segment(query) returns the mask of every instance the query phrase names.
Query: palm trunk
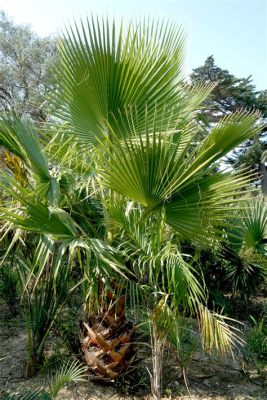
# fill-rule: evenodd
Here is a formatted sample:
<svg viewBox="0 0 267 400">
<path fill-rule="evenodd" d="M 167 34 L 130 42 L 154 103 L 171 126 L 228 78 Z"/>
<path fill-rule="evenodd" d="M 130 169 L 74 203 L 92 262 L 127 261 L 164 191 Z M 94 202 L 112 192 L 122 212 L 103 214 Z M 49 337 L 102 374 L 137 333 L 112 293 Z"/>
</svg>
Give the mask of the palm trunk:
<svg viewBox="0 0 267 400">
<path fill-rule="evenodd" d="M 152 395 L 154 400 L 160 400 L 162 391 L 162 375 L 163 357 L 165 342 L 165 337 L 161 334 L 159 332 L 156 322 L 153 317 L 150 323 L 151 331 L 151 337 L 152 359 L 152 366 L 151 385 L 151 389 Z"/>
<path fill-rule="evenodd" d="M 108 292 L 107 297 L 107 304 L 105 308 L 93 317 L 88 318 L 88 321 L 82 323 L 80 336 L 81 340 L 81 349 L 83 354 L 83 358 L 88 367 L 89 376 L 94 379 L 114 382 L 126 370 L 133 356 L 133 351 L 132 338 L 134 333 L 134 329 L 131 323 L 126 321 L 124 316 L 125 306 L 125 296 L 121 295 L 116 302 L 115 298 L 118 293 L 115 289 L 115 293 Z"/>
</svg>

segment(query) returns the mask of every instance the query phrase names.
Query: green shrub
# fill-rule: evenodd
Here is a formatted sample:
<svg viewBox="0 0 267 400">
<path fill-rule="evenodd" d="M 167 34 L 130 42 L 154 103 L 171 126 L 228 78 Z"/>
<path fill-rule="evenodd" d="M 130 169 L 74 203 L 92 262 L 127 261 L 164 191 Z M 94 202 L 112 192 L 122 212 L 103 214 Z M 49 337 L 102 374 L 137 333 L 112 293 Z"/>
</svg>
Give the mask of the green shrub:
<svg viewBox="0 0 267 400">
<path fill-rule="evenodd" d="M 247 342 L 248 350 L 267 362 L 267 324 L 266 317 L 264 317 L 258 322 L 252 317 L 251 317 L 253 324 L 253 325 L 249 331 L 247 337 Z"/>
<path fill-rule="evenodd" d="M 19 293 L 19 277 L 17 272 L 12 266 L 8 264 L 0 268 L 0 297 L 4 300 L 8 307 L 12 317 L 16 316 L 18 311 L 17 309 Z"/>
</svg>

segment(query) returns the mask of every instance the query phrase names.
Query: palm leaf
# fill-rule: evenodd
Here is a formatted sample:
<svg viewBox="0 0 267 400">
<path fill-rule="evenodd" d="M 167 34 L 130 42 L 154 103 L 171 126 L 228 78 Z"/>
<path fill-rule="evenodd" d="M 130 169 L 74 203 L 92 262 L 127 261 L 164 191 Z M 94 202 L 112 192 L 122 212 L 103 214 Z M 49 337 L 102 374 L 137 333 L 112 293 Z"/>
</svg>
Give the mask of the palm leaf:
<svg viewBox="0 0 267 400">
<path fill-rule="evenodd" d="M 221 230 L 227 223 L 227 218 L 235 216 L 235 211 L 240 205 L 240 198 L 236 198 L 244 189 L 250 181 L 250 176 L 239 174 L 223 173 L 215 173 L 209 176 L 201 175 L 190 182 L 183 188 L 165 205 L 166 215 L 166 222 L 174 228 L 185 238 L 204 241 L 221 234 Z"/>
<path fill-rule="evenodd" d="M 2 143 L 5 147 L 26 163 L 30 177 L 36 182 L 36 193 L 40 196 L 46 196 L 53 205 L 57 204 L 59 185 L 57 179 L 51 176 L 49 169 L 47 158 L 42 148 L 39 138 L 39 134 L 31 121 L 26 119 L 20 118 L 14 115 L 2 115 L 0 123 L 0 144 Z"/>
<path fill-rule="evenodd" d="M 210 311 L 204 306 L 199 306 L 198 317 L 202 341 L 202 347 L 207 351 L 211 351 L 218 350 L 223 354 L 230 350 L 231 351 L 235 346 L 244 344 L 244 341 L 240 338 L 239 329 L 234 326 L 237 322 L 237 321 L 219 314 Z M 228 321 L 232 323 L 231 326 L 226 322 Z"/>
<path fill-rule="evenodd" d="M 95 144 L 107 135 L 107 125 L 118 127 L 118 113 L 125 115 L 125 107 L 135 106 L 140 116 L 146 114 L 148 120 L 153 121 L 155 105 L 157 104 L 158 111 L 165 109 L 165 119 L 168 121 L 172 107 L 178 107 L 178 101 L 182 94 L 179 83 L 184 41 L 183 35 L 174 25 L 155 22 L 131 25 L 126 30 L 122 23 L 118 31 L 114 23 L 109 25 L 108 20 L 87 19 L 86 23 L 71 27 L 60 43 L 61 59 L 61 65 L 58 72 L 59 80 L 59 89 L 53 101 L 58 110 L 57 115 L 70 123 L 70 130 L 85 144 Z M 168 107 L 165 106 L 168 98 Z"/>
<path fill-rule="evenodd" d="M 21 119 L 16 116 L 10 115 L 5 115 L 1 117 L 0 130 L 0 143 L 23 160 L 30 163 L 31 169 L 34 173 L 38 175 L 41 180 L 49 180 L 49 173 L 47 161 L 42 151 L 38 135 L 33 125 L 29 120 Z"/>
<path fill-rule="evenodd" d="M 166 134 L 156 131 L 159 127 L 155 124 L 153 133 L 146 132 L 146 136 L 136 132 L 135 136 L 122 141 L 113 135 L 107 146 L 102 143 L 97 162 L 98 173 L 103 185 L 136 202 L 152 210 L 166 208 L 166 222 L 175 228 L 182 236 L 200 238 L 206 236 L 206 230 L 210 231 L 214 225 L 222 224 L 224 219 L 229 215 L 234 214 L 236 198 L 250 182 L 250 177 L 247 173 L 241 174 L 219 173 L 210 172 L 208 168 L 220 151 L 223 156 L 224 150 L 219 148 L 215 156 L 213 146 L 204 144 L 202 149 L 196 148 L 188 154 L 190 147 L 190 135 L 186 142 L 178 141 L 173 142 L 171 133 Z M 244 133 L 236 131 L 236 135 Z M 252 116 L 253 125 L 255 121 Z"/>
<path fill-rule="evenodd" d="M 254 136 L 260 132 L 260 125 L 256 123 L 261 115 L 257 112 L 252 113 L 241 111 L 239 111 L 233 114 L 230 114 L 221 119 L 211 131 L 204 141 L 200 149 L 196 158 L 196 163 L 201 164 L 203 159 L 205 160 L 209 160 L 209 163 L 216 161 L 221 158 L 241 143 L 246 140 Z"/>
<path fill-rule="evenodd" d="M 247 203 L 247 208 L 242 211 L 241 215 L 243 218 L 243 222 L 244 228 L 241 232 L 243 233 L 243 244 L 245 247 L 253 249 L 261 254 L 266 254 L 267 250 L 266 242 L 267 240 L 267 210 L 266 203 L 259 199 L 254 199 Z"/>
<path fill-rule="evenodd" d="M 86 375 L 87 367 L 82 365 L 76 360 L 71 360 L 67 361 L 64 361 L 59 369 L 56 371 L 54 375 L 50 375 L 49 380 L 50 392 L 53 399 L 57 396 L 59 391 L 65 384 L 73 382 L 77 383 L 78 382 L 85 381 Z"/>
</svg>

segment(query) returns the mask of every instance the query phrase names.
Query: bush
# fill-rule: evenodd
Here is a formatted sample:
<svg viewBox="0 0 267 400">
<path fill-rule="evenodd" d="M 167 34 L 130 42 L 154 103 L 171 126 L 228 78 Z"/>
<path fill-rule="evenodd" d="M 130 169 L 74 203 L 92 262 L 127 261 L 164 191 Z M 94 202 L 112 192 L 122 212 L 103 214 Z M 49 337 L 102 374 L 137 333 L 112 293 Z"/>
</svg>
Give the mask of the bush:
<svg viewBox="0 0 267 400">
<path fill-rule="evenodd" d="M 17 308 L 19 293 L 19 277 L 17 272 L 10 264 L 0 268 L 0 296 L 5 302 L 9 308 L 10 313 L 12 317 L 16 316 L 18 311 Z"/>
<path fill-rule="evenodd" d="M 252 317 L 251 317 L 253 324 L 247 336 L 247 342 L 248 350 L 253 353 L 257 355 L 259 358 L 264 359 L 267 363 L 267 321 L 266 317 L 264 317 L 258 322 Z"/>
</svg>

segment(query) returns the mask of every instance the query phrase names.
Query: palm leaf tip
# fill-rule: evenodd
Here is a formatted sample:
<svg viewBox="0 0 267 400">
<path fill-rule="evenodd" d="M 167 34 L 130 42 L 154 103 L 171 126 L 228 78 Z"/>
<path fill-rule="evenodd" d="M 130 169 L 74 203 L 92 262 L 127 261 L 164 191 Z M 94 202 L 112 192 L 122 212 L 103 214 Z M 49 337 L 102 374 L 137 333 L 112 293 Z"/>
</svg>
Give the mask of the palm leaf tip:
<svg viewBox="0 0 267 400">
<path fill-rule="evenodd" d="M 207 351 L 212 351 L 216 350 L 224 354 L 228 352 L 232 352 L 235 347 L 244 345 L 244 341 L 241 337 L 241 331 L 233 325 L 239 322 L 232 319 L 208 310 L 208 308 L 204 306 L 200 306 L 198 312 L 198 317 L 202 341 L 202 347 Z M 232 323 L 231 325 L 227 323 L 227 320 Z"/>
<path fill-rule="evenodd" d="M 41 179 L 45 180 L 49 179 L 49 173 L 47 161 L 42 149 L 38 134 L 32 122 L 25 118 L 19 118 L 18 116 L 10 114 L 10 115 L 7 114 L 2 116 L 0 122 L 0 143 L 6 148 L 30 165 L 33 172 L 38 175 Z"/>
</svg>

